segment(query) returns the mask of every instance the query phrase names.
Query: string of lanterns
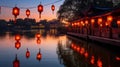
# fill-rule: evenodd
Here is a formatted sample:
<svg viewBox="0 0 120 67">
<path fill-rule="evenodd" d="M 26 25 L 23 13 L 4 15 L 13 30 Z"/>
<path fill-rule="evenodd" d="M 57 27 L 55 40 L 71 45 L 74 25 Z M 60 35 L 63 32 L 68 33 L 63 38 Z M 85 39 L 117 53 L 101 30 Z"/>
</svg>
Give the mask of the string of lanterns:
<svg viewBox="0 0 120 67">
<path fill-rule="evenodd" d="M 6 7 L 6 8 L 14 8 L 12 9 L 12 14 L 14 15 L 15 21 L 16 22 L 16 18 L 17 18 L 17 16 L 19 16 L 20 13 L 20 9 L 26 9 L 26 16 L 27 16 L 27 18 L 29 18 L 31 12 L 30 12 L 30 9 L 36 8 L 36 7 L 27 7 L 27 10 L 26 7 L 20 7 L 19 9 L 16 5 L 15 7 L 8 7 L 8 6 L 0 6 L 0 13 L 1 13 L 1 7 Z M 51 5 L 51 9 L 54 15 L 55 7 L 54 3 L 57 3 L 63 0 L 59 0 L 54 2 L 53 3 L 45 4 L 45 5 L 42 5 L 41 3 L 37 6 L 37 9 L 39 13 L 39 18 L 41 18 L 41 14 L 43 11 L 44 10 L 44 6 L 48 6 L 48 5 Z M 52 4 L 52 5 L 51 4 Z"/>
</svg>

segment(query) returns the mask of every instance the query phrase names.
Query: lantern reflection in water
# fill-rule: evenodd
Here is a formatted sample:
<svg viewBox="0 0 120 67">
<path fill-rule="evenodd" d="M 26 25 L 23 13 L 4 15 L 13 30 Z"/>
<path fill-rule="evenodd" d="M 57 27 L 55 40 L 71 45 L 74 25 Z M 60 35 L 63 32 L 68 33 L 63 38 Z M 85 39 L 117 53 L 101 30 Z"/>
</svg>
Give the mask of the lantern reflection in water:
<svg viewBox="0 0 120 67">
<path fill-rule="evenodd" d="M 40 48 L 39 51 L 37 54 L 36 59 L 40 61 L 42 57 L 42 56 L 40 52 Z"/>
<path fill-rule="evenodd" d="M 21 44 L 18 40 L 15 44 L 15 48 L 18 49 L 21 47 Z"/>
<path fill-rule="evenodd" d="M 37 44 L 41 44 L 41 40 L 39 39 L 35 40 L 37 41 Z"/>
<path fill-rule="evenodd" d="M 98 58 L 97 65 L 98 67 L 102 67 L 102 61 L 99 59 Z"/>
<path fill-rule="evenodd" d="M 94 56 L 92 56 L 90 61 L 92 65 L 93 64 L 95 63 L 95 60 Z"/>
<path fill-rule="evenodd" d="M 17 56 L 16 54 L 15 60 L 13 62 L 13 67 L 20 67 L 20 62 L 17 57 Z"/>
<path fill-rule="evenodd" d="M 18 41 L 22 38 L 21 37 L 18 33 L 16 36 L 15 34 L 15 40 Z"/>
<path fill-rule="evenodd" d="M 27 60 L 30 56 L 30 53 L 27 47 L 26 56 Z"/>
</svg>

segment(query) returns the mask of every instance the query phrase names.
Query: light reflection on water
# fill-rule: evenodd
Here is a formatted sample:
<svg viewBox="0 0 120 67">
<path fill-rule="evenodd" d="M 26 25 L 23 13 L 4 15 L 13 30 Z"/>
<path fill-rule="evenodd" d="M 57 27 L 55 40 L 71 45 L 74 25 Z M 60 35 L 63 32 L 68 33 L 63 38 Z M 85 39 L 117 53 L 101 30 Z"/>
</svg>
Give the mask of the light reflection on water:
<svg viewBox="0 0 120 67">
<path fill-rule="evenodd" d="M 20 31 L 16 33 L 17 32 L 12 33 L 14 32 L 1 33 L 0 36 L 0 67 L 120 67 L 120 53 L 112 51 L 112 49 L 108 49 L 104 47 L 104 48 L 92 43 L 76 39 L 76 38 L 65 36 L 67 35 L 62 35 L 58 34 L 56 30 L 44 31 L 46 30 L 35 30 L 31 31 Z M 18 36 L 15 36 L 16 35 Z"/>
</svg>

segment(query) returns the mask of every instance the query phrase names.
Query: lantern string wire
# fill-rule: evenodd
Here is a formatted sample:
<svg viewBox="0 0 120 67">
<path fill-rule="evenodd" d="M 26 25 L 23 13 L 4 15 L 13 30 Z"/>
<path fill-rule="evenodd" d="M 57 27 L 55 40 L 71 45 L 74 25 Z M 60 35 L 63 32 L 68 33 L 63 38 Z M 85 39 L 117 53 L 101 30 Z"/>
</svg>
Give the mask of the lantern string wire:
<svg viewBox="0 0 120 67">
<path fill-rule="evenodd" d="M 45 4 L 42 5 L 45 6 L 46 6 L 57 3 L 62 1 L 63 0 L 58 0 L 56 1 L 51 3 Z M 33 9 L 38 7 L 34 6 L 32 7 L 18 7 L 21 9 Z M 8 6 L 1 5 L 0 7 L 8 8 L 12 8 L 14 7 Z"/>
</svg>

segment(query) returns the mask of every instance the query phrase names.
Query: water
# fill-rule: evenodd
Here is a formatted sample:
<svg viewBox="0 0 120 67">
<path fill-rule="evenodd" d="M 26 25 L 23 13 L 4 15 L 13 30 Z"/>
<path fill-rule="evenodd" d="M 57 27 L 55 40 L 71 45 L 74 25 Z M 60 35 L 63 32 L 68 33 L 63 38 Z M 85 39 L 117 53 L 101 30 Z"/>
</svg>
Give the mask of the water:
<svg viewBox="0 0 120 67">
<path fill-rule="evenodd" d="M 65 35 L 61 35 L 57 33 L 57 31 L 53 29 L 53 30 L 48 31 L 42 30 L 23 31 L 16 32 L 12 32 L 0 33 L 0 67 L 120 67 L 120 53 L 116 51 L 116 52 L 109 49 L 98 46 L 95 44 L 88 42 L 76 39 L 76 38 L 69 37 Z M 21 38 L 18 42 L 17 38 L 15 41 L 15 36 L 17 35 L 21 37 Z M 40 38 L 35 36 L 38 34 L 42 35 L 41 36 Z M 27 52 L 27 56 L 26 54 Z"/>
</svg>

